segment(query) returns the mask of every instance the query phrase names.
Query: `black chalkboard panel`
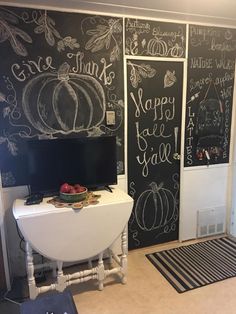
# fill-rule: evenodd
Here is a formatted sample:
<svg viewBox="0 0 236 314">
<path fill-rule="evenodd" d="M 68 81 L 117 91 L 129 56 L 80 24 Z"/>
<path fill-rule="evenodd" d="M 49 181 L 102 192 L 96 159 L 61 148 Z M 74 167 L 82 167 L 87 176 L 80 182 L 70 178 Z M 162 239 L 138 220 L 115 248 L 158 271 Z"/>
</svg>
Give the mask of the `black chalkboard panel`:
<svg viewBox="0 0 236 314">
<path fill-rule="evenodd" d="M 12 186 L 27 184 L 24 159 L 26 154 L 25 141 L 31 138 L 51 138 L 77 136 L 117 135 L 118 166 L 117 164 L 118 174 L 124 173 L 124 140 L 123 127 L 124 123 L 123 114 L 124 102 L 123 79 L 123 19 L 114 17 L 90 15 L 85 14 L 10 7 L 0 7 L 0 45 L 1 53 L 0 74 L 0 102 L 1 106 L 0 117 L 0 163 L 3 186 Z M 115 124 L 107 123 L 106 117 L 107 111 L 112 111 L 115 116 Z"/>
<path fill-rule="evenodd" d="M 183 62 L 180 62 L 127 59 L 127 68 L 128 130 L 128 192 L 134 199 L 134 205 L 129 224 L 129 249 L 137 248 L 178 239 L 179 199 L 179 165 L 178 155 L 180 151 L 181 120 L 182 104 Z"/>
<path fill-rule="evenodd" d="M 228 163 L 229 159 L 231 119 L 233 94 L 236 42 L 236 30 L 224 28 L 195 25 L 189 25 L 189 44 L 187 97 L 186 114 L 185 139 L 185 167 L 209 164 Z"/>
<path fill-rule="evenodd" d="M 125 20 L 125 54 L 130 55 L 161 57 L 184 58 L 185 56 L 186 34 L 186 25 L 178 23 L 173 23 L 147 20 L 127 18 Z"/>
</svg>

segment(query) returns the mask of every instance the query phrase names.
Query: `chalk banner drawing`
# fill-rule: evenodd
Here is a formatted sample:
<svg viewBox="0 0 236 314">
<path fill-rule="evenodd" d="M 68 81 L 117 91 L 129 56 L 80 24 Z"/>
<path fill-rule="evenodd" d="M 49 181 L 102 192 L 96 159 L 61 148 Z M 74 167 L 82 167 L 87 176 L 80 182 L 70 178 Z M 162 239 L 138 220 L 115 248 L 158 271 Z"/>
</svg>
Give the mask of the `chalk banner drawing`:
<svg viewBox="0 0 236 314">
<path fill-rule="evenodd" d="M 122 84 L 123 78 L 123 22 L 122 18 L 75 13 L 50 11 L 2 6 L 0 10 L 0 47 L 1 51 L 0 76 L 0 151 L 1 159 L 0 163 L 3 186 L 14 186 L 26 184 L 26 141 L 31 138 L 39 139 L 46 138 L 50 139 L 63 137 L 84 136 L 117 135 L 117 169 L 118 175 L 124 173 L 124 134 L 123 130 L 124 120 L 124 89 Z M 115 111 L 115 125 L 107 125 L 105 119 L 107 110 Z"/>
<path fill-rule="evenodd" d="M 173 23 L 147 20 L 127 18 L 125 20 L 125 54 L 135 56 L 143 56 L 162 57 L 181 58 L 185 58 L 186 44 L 186 25 L 178 23 Z"/>
<path fill-rule="evenodd" d="M 180 164 L 178 158 L 174 157 L 179 155 L 180 151 L 181 118 L 182 106 L 182 92 L 183 62 L 136 60 L 128 59 L 126 64 L 127 68 L 128 128 L 128 191 L 134 200 L 134 206 L 128 226 L 129 230 L 129 249 L 152 245 L 178 239 L 179 203 L 179 178 Z"/>
<path fill-rule="evenodd" d="M 189 25 L 189 46 L 187 95 L 185 135 L 185 158 L 184 163 L 185 167 L 225 163 L 229 163 L 230 138 L 231 122 L 235 68 L 236 36 L 236 30 L 232 29 L 197 25 Z"/>
</svg>

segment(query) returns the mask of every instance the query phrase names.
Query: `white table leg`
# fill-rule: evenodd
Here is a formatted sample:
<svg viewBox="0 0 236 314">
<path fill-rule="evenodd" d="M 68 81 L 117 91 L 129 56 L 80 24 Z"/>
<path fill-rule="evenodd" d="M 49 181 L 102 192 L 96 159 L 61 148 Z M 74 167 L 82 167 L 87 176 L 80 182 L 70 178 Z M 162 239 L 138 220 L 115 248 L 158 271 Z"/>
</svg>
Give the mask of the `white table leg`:
<svg viewBox="0 0 236 314">
<path fill-rule="evenodd" d="M 88 262 L 88 269 L 92 269 L 93 265 L 92 264 L 92 259 L 89 259 Z"/>
<path fill-rule="evenodd" d="M 113 263 L 113 259 L 112 250 L 110 249 L 108 249 L 108 253 L 109 259 L 108 261 L 109 265 L 109 269 L 112 269 Z"/>
<path fill-rule="evenodd" d="M 100 291 L 103 290 L 103 284 L 105 276 L 103 258 L 103 252 L 99 254 L 98 269 L 97 273 L 98 275 L 99 289 Z"/>
<path fill-rule="evenodd" d="M 27 241 L 26 244 L 26 265 L 28 282 L 29 292 L 30 299 L 34 299 L 37 297 L 38 293 L 38 289 L 36 286 L 36 284 L 34 274 L 34 269 L 33 258 L 32 249 L 29 243 Z"/>
<path fill-rule="evenodd" d="M 126 277 L 127 271 L 127 253 L 128 249 L 127 244 L 127 227 L 125 227 L 122 233 L 121 238 L 121 246 L 122 250 L 121 263 L 121 269 L 122 277 L 121 281 L 124 285 L 127 281 Z"/>
<path fill-rule="evenodd" d="M 57 261 L 57 283 L 56 287 L 57 291 L 63 292 L 66 287 L 66 276 L 64 276 L 62 268 L 63 264 L 63 262 L 61 261 Z"/>
<path fill-rule="evenodd" d="M 56 278 L 57 276 L 57 263 L 56 262 L 52 262 L 52 274 L 53 278 Z"/>
</svg>

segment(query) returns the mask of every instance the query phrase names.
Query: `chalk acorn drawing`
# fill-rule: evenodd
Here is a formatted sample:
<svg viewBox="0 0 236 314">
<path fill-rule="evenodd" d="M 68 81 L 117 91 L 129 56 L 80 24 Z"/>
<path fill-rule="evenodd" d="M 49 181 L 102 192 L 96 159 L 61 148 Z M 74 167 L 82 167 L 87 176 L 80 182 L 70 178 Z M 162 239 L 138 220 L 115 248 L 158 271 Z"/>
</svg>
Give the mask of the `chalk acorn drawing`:
<svg viewBox="0 0 236 314">
<path fill-rule="evenodd" d="M 58 132 L 67 133 L 74 131 L 88 130 L 101 124 L 104 119 L 106 106 L 105 101 L 105 96 L 104 91 L 100 83 L 94 78 L 88 75 L 70 72 L 70 65 L 65 62 L 60 67 L 57 73 L 43 73 L 36 76 L 26 84 L 23 91 L 22 102 L 22 107 L 27 118 L 34 127 L 43 133 L 53 134 Z"/>
<path fill-rule="evenodd" d="M 149 189 L 142 192 L 138 199 L 136 203 L 134 213 L 135 211 L 135 217 L 138 225 L 141 229 L 147 231 L 151 231 L 163 227 L 169 223 L 174 219 L 176 212 L 176 201 L 171 191 L 167 189 L 163 188 L 163 182 L 158 186 L 155 182 L 151 182 Z"/>
</svg>

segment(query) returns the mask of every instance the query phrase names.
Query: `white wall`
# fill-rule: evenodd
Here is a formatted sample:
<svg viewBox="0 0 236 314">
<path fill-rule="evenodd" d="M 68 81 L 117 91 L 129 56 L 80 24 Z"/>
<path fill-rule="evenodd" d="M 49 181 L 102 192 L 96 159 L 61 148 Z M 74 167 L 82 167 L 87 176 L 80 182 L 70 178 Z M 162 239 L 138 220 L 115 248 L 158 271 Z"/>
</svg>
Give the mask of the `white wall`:
<svg viewBox="0 0 236 314">
<path fill-rule="evenodd" d="M 236 130 L 235 132 L 236 124 L 236 106 L 235 101 L 236 103 L 236 97 L 234 97 L 234 105 L 232 119 L 232 126 L 234 131 L 231 136 L 231 157 L 230 174 L 229 178 L 228 199 L 228 211 L 230 227 L 230 234 L 236 237 Z M 234 91 L 236 91 L 236 80 L 235 78 L 234 87 Z"/>
<path fill-rule="evenodd" d="M 16 275 L 21 276 L 25 275 L 25 259 L 24 254 L 22 250 L 20 250 L 20 239 L 17 233 L 16 224 L 15 220 L 12 213 L 12 207 L 13 201 L 17 198 L 24 198 L 27 194 L 27 188 L 24 186 L 19 186 L 21 187 L 6 188 L 2 190 L 3 215 L 4 217 L 5 231 L 6 245 L 8 249 L 8 256 L 10 275 L 12 281 L 12 277 Z"/>
<path fill-rule="evenodd" d="M 9 1 L 0 1 L 0 4 L 11 4 L 19 6 L 46 7 L 50 6 L 57 9 L 70 10 L 83 10 L 96 11 L 106 13 L 111 13 L 124 15 L 128 15 L 148 17 L 156 19 L 159 18 L 202 23 L 206 23 L 230 25 L 236 25 L 236 20 L 235 16 L 236 8 L 236 0 L 217 0 L 219 1 L 211 0 L 181 0 L 177 1 L 171 0 L 149 0 L 145 1 L 141 0 L 81 0 L 32 0 L 21 0 L 23 1 L 15 0 Z"/>
<path fill-rule="evenodd" d="M 212 208 L 220 206 L 224 207 L 226 211 L 230 210 L 228 201 L 231 194 L 230 175 L 232 167 L 228 165 L 220 165 L 204 167 L 183 168 L 183 162 L 181 162 L 182 166 L 181 173 L 180 218 L 180 240 L 186 240 L 196 237 L 196 224 L 197 210 L 208 208 Z M 19 239 L 17 235 L 15 224 L 11 211 L 12 203 L 15 198 L 24 196 L 27 192 L 24 186 L 18 188 L 4 189 L 3 193 L 4 205 L 3 211 L 6 216 L 6 233 L 12 271 L 13 275 L 24 273 L 24 266 L 23 255 L 19 248 Z M 133 15 L 135 11 L 131 9 L 121 11 L 121 7 L 114 6 L 107 6 L 108 2 L 106 0 L 106 10 L 104 10 L 104 5 L 94 4 L 95 1 L 88 1 L 86 6 L 86 1 L 68 1 L 67 8 L 73 7 L 79 9 L 85 9 L 92 10 L 92 8 L 99 12 L 106 12 L 112 14 L 120 13 L 124 16 L 128 14 Z M 225 21 L 225 24 L 232 25 L 236 25 L 236 21 L 229 17 L 223 18 L 216 18 L 206 19 L 207 22 L 211 21 L 216 24 Z M 42 1 L 37 3 L 43 5 L 50 4 L 65 5 L 65 1 Z M 119 177 L 119 186 L 126 191 L 126 176 Z M 148 10 L 139 10 L 139 16 L 149 16 L 153 18 L 153 13 Z M 28 0 L 21 6 L 27 6 L 29 4 L 36 5 L 34 0 Z M 191 11 L 191 20 L 197 22 L 197 15 L 193 15 Z M 154 10 L 157 16 L 164 17 L 168 12 L 164 15 L 160 12 Z M 12 4 L 19 5 L 19 1 L 11 1 Z M 233 200 L 233 204 L 236 209 L 236 196 Z M 169 18 L 173 17 L 173 13 L 169 13 Z M 199 16 L 199 22 L 205 17 Z M 232 230 L 236 235 L 236 226 Z M 141 0 L 136 3 L 141 5 Z M 170 0 L 165 3 L 170 4 Z M 215 7 L 215 1 L 212 6 Z M 182 112 L 184 117 L 185 111 Z M 189 16 L 184 17 L 189 19 Z M 232 129 L 232 134 L 235 132 Z M 155 3 L 159 3 L 157 0 Z M 183 156 L 183 148 L 182 153 Z"/>
<path fill-rule="evenodd" d="M 223 207 L 226 213 L 227 207 L 228 176 L 229 169 L 228 165 L 223 165 L 218 167 L 214 166 L 204 167 L 195 167 L 195 169 L 185 169 L 183 172 L 183 179 L 181 185 L 181 190 L 182 192 L 180 204 L 180 228 L 179 239 L 182 241 L 187 240 L 192 238 L 196 238 L 197 232 L 197 211 L 203 209 L 214 209 L 217 207 Z"/>
</svg>

